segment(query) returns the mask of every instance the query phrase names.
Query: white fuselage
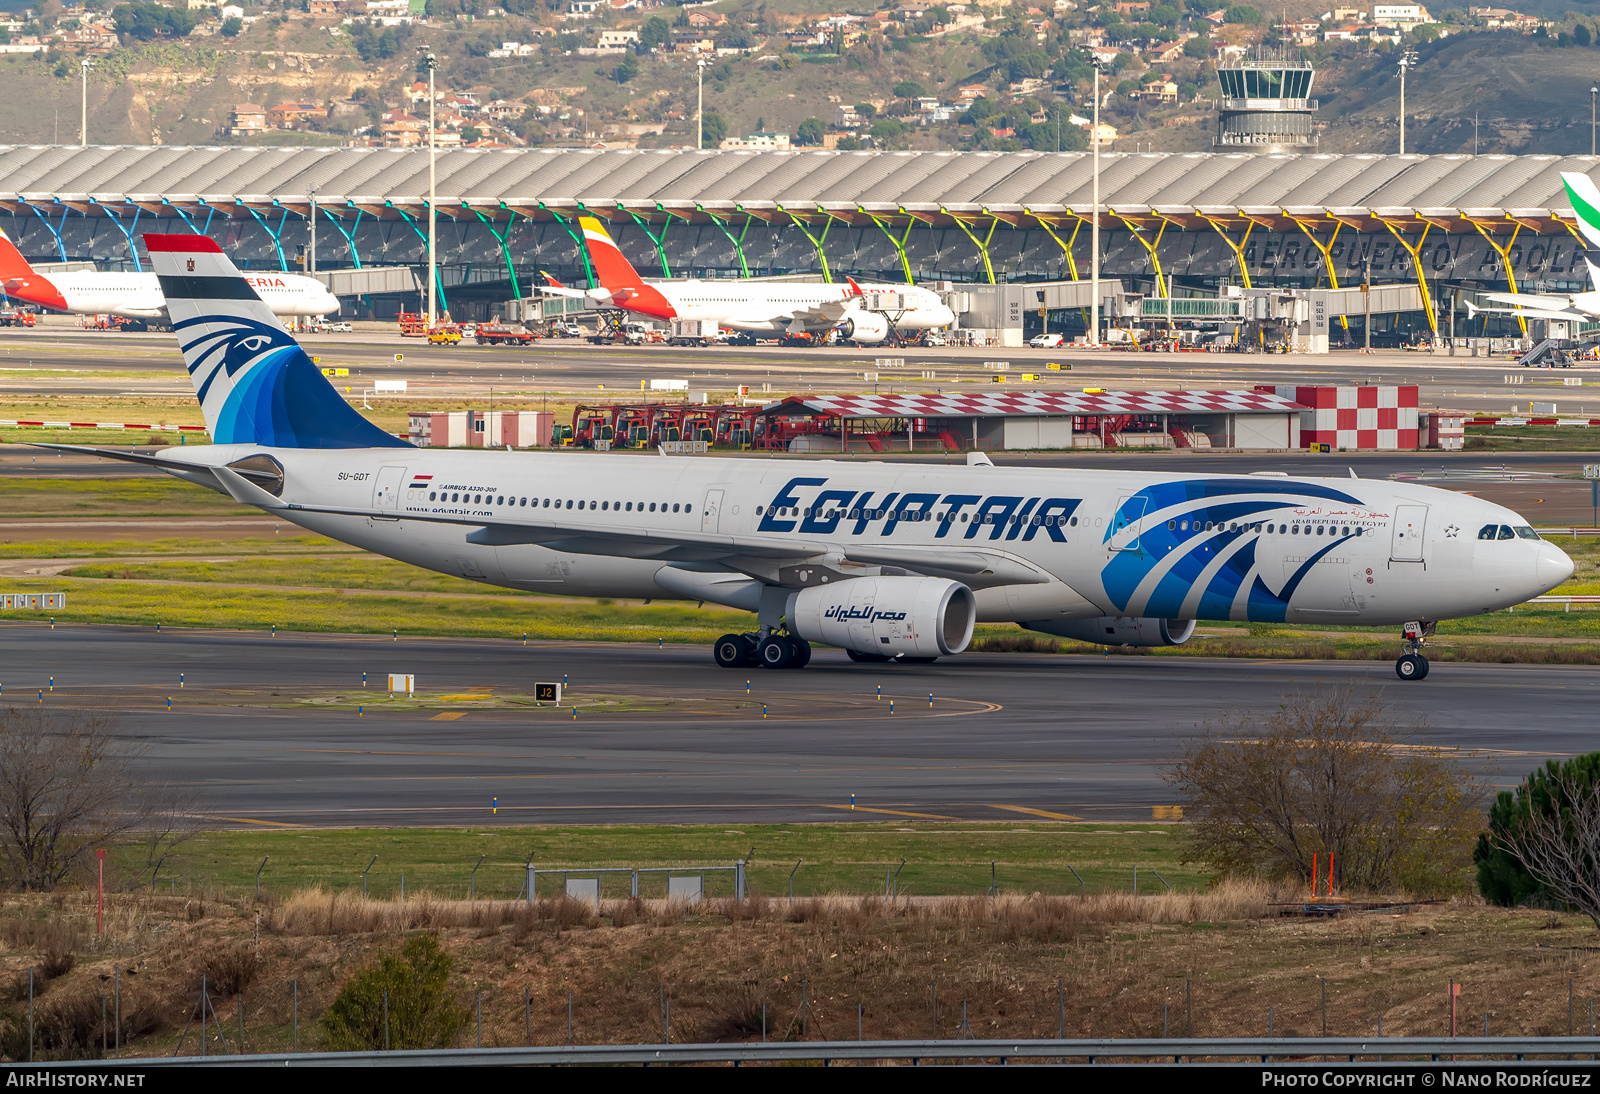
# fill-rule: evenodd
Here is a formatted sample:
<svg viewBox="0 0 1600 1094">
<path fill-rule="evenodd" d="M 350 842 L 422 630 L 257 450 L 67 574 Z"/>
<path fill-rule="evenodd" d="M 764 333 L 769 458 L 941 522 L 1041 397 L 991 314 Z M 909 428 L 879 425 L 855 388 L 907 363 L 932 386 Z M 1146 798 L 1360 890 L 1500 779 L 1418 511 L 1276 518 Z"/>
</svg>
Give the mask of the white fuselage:
<svg viewBox="0 0 1600 1094">
<path fill-rule="evenodd" d="M 799 319 L 803 329 L 827 328 L 835 324 L 830 321 L 806 319 L 807 313 L 820 308 L 860 308 L 863 297 L 855 296 L 849 286 L 729 281 L 686 281 L 656 284 L 680 318 L 715 321 L 724 328 L 750 332 L 785 332 Z M 956 318 L 935 292 L 914 287 L 869 284 L 860 286 L 866 294 L 879 297 L 896 296 L 900 307 L 881 312 L 897 330 L 935 329 L 950 326 Z"/>
<path fill-rule="evenodd" d="M 865 570 L 850 559 L 897 551 L 905 555 L 983 552 L 970 579 L 982 621 L 1054 620 L 1108 616 L 1376 625 L 1460 617 L 1503 609 L 1550 590 L 1573 572 L 1570 559 L 1513 512 L 1471 496 L 1418 485 L 1367 480 L 921 465 L 406 449 L 304 450 L 222 445 L 163 453 L 193 463 L 219 464 L 267 453 L 285 468 L 280 515 L 315 532 L 429 569 L 501 586 L 567 595 L 718 599 L 699 592 L 733 564 L 682 562 L 685 537 L 703 543 L 710 557 L 728 558 L 727 543 L 744 550 L 737 580 L 763 569 L 762 554 L 792 553 L 761 580 L 792 588 Z M 335 513 L 298 512 L 294 505 L 337 509 Z M 796 567 L 793 551 L 818 562 Z"/>
<path fill-rule="evenodd" d="M 166 317 L 166 302 L 154 273 L 79 270 L 61 274 L 33 275 L 22 280 L 30 284 L 7 287 L 10 295 L 72 314 L 102 314 L 141 319 L 160 319 Z M 247 273 L 243 275 L 274 314 L 280 317 L 314 316 L 335 313 L 339 307 L 338 299 L 320 282 L 311 277 L 285 273 Z M 32 281 L 47 281 L 57 294 L 54 299 Z"/>
<path fill-rule="evenodd" d="M 580 290 L 552 289 L 555 294 L 582 297 L 593 307 L 620 307 L 638 315 L 665 321 L 676 319 L 710 321 L 726 329 L 755 333 L 790 333 L 828 331 L 853 316 L 865 314 L 881 318 L 881 329 L 866 340 L 877 341 L 891 328 L 899 331 L 933 329 L 952 325 L 957 317 L 935 292 L 910 285 L 863 284 L 859 293 L 850 285 L 734 280 L 692 280 L 648 281 L 633 288 Z"/>
</svg>

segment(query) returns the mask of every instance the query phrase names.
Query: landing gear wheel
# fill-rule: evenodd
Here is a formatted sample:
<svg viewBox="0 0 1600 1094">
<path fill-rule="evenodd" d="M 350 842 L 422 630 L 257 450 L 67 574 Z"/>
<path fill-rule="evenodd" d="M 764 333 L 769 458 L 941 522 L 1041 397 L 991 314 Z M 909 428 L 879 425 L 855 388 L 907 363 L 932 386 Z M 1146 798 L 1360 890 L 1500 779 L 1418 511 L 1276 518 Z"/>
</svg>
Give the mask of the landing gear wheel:
<svg viewBox="0 0 1600 1094">
<path fill-rule="evenodd" d="M 760 664 L 757 652 L 760 641 L 760 635 L 747 633 L 739 636 L 743 646 L 743 653 L 741 665 L 747 667 L 756 667 Z"/>
<path fill-rule="evenodd" d="M 759 664 L 766 669 L 781 669 L 790 667 L 795 660 L 796 651 L 788 639 L 779 635 L 771 635 L 760 643 L 757 652 Z"/>
<path fill-rule="evenodd" d="M 1418 654 L 1411 653 L 1401 656 L 1396 663 L 1395 668 L 1396 673 L 1399 678 L 1406 681 L 1421 680 L 1427 676 L 1429 668 L 1428 660 Z"/>
<path fill-rule="evenodd" d="M 790 667 L 797 669 L 806 667 L 811 658 L 812 650 L 809 642 L 802 638 L 792 635 L 789 640 L 794 650 L 794 658 Z"/>
<path fill-rule="evenodd" d="M 885 663 L 891 661 L 892 658 L 878 654 L 866 653 L 854 650 L 847 650 L 847 656 L 853 661 L 859 663 Z"/>
<path fill-rule="evenodd" d="M 719 666 L 725 668 L 737 668 L 745 664 L 747 653 L 746 643 L 739 634 L 725 634 L 717 640 L 714 646 L 714 657 Z"/>
</svg>

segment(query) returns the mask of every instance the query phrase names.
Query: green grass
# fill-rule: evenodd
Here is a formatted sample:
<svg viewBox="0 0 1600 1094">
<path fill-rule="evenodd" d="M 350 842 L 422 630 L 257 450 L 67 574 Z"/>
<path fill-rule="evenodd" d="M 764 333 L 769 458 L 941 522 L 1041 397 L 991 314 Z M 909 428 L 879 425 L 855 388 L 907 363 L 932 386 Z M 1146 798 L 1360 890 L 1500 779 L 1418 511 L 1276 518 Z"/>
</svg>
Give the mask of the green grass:
<svg viewBox="0 0 1600 1094">
<path fill-rule="evenodd" d="M 514 639 L 525 633 L 530 639 L 567 640 L 710 642 L 725 632 L 750 628 L 751 615 L 709 605 L 702 609 L 684 603 L 620 606 L 607 601 L 489 594 L 473 597 L 343 596 L 336 592 L 223 588 L 210 591 L 203 597 L 187 596 L 174 587 L 115 580 L 70 583 L 67 610 L 52 614 L 61 622 L 250 630 L 281 629 L 310 632 L 420 635 Z M 9 591 L 62 591 L 61 581 L 31 579 L 8 582 Z"/>
<path fill-rule="evenodd" d="M 482 827 L 385 829 L 237 830 L 204 832 L 183 847 L 172 869 L 180 888 L 217 886 L 234 892 L 253 887 L 255 868 L 268 856 L 262 875 L 263 890 L 280 896 L 311 885 L 360 889 L 362 868 L 376 855 L 368 880 L 371 895 L 387 897 L 397 892 L 403 872 L 408 893 L 427 888 L 442 896 L 466 896 L 473 863 L 486 856 L 477 876 L 478 896 L 511 898 L 518 893 L 530 854 L 536 867 L 599 865 L 655 866 L 684 863 L 727 864 L 754 851 L 750 873 L 752 891 L 770 896 L 785 895 L 789 871 L 803 859 L 795 878 L 795 895 L 834 892 L 882 892 L 886 869 L 907 860 L 898 878 L 902 894 L 984 893 L 990 883 L 990 862 L 1003 891 L 1077 893 L 1080 886 L 1069 865 L 1081 875 L 1088 891 L 1132 890 L 1134 865 L 1139 866 L 1141 892 L 1163 891 L 1151 868 L 1177 889 L 1202 887 L 1207 879 L 1196 866 L 1180 864 L 1183 828 L 1166 824 L 1069 824 L 1042 818 L 1021 823 L 937 823 L 893 816 L 879 823 L 860 822 L 880 815 L 856 813 L 856 823 L 802 825 L 604 826 L 509 827 L 492 817 L 486 800 Z M 619 875 L 606 882 L 606 895 L 627 895 L 628 879 Z M 708 891 L 726 893 L 730 882 L 716 875 L 707 878 Z M 539 878 L 540 894 L 559 892 L 559 878 Z M 664 881 L 642 881 L 644 895 L 660 895 Z"/>
<path fill-rule="evenodd" d="M 140 517 L 261 516 L 260 510 L 240 506 L 227 496 L 163 475 L 144 477 L 89 479 L 10 476 L 0 480 L 0 508 L 10 520 L 34 517 Z M 40 468 L 47 473 L 50 456 L 40 454 Z"/>
<path fill-rule="evenodd" d="M 40 558 L 49 559 L 138 556 L 156 554 L 190 555 L 237 554 L 268 555 L 280 553 L 316 552 L 361 554 L 359 549 L 316 535 L 303 534 L 295 536 L 284 535 L 276 537 L 244 536 L 237 538 L 164 538 L 148 540 L 70 540 L 44 539 L 19 542 L 0 541 L 0 558 Z M 95 576 L 121 576 L 121 567 L 109 567 L 116 572 Z"/>
<path fill-rule="evenodd" d="M 1466 429 L 1465 450 L 1479 452 L 1514 451 L 1558 451 L 1591 452 L 1600 450 L 1600 432 L 1592 428 L 1565 426 L 1518 426 L 1497 427 L 1468 425 Z"/>
<path fill-rule="evenodd" d="M 494 587 L 427 570 L 398 561 L 364 555 L 343 559 L 258 558 L 243 562 L 161 562 L 93 564 L 75 567 L 67 573 L 75 577 L 327 587 L 350 589 L 420 591 L 474 595 L 529 595 L 514 590 Z"/>
</svg>

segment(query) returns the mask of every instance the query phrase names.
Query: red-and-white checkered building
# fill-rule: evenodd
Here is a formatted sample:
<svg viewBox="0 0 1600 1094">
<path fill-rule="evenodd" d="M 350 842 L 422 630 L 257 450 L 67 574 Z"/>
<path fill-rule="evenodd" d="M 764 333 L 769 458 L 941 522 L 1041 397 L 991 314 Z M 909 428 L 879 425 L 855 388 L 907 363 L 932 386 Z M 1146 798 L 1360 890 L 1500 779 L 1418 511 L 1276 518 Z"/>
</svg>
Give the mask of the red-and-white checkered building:
<svg viewBox="0 0 1600 1094">
<path fill-rule="evenodd" d="M 1257 390 L 1268 390 L 1308 408 L 1302 415 L 1299 433 L 1300 447 L 1309 448 L 1316 444 L 1326 444 L 1337 450 L 1415 450 L 1419 444 L 1418 420 L 1419 390 L 1416 385 L 1392 385 L 1317 387 L 1279 385 Z"/>
</svg>

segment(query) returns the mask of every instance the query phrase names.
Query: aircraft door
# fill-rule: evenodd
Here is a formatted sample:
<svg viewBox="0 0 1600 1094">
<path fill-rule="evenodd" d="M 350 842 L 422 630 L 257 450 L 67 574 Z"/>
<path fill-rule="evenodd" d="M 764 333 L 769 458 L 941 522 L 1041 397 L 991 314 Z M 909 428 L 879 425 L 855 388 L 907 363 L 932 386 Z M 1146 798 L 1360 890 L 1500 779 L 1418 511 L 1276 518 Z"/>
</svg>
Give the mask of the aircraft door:
<svg viewBox="0 0 1600 1094">
<path fill-rule="evenodd" d="M 702 532 L 718 532 L 720 515 L 724 497 L 724 491 L 720 489 L 707 490 L 702 509 Z"/>
<path fill-rule="evenodd" d="M 1140 550 L 1140 537 L 1137 525 L 1144 515 L 1148 499 L 1140 496 L 1126 496 L 1119 499 L 1113 518 L 1110 546 L 1115 550 L 1136 552 Z"/>
<path fill-rule="evenodd" d="M 1424 558 L 1424 537 L 1428 506 L 1416 505 L 1397 505 L 1394 517 L 1390 561 L 1395 562 L 1422 562 Z"/>
<path fill-rule="evenodd" d="M 382 466 L 374 483 L 372 506 L 377 509 L 393 510 L 397 508 L 399 493 L 404 481 L 405 466 Z"/>
</svg>

